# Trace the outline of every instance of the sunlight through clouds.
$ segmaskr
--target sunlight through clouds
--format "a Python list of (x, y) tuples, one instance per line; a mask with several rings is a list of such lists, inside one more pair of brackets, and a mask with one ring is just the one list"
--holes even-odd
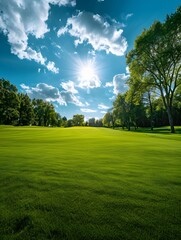
[(79, 87), (84, 89), (99, 88), (101, 86), (101, 82), (97, 74), (96, 69), (96, 68), (93, 61), (89, 61), (85, 62), (81, 62), (81, 63), (78, 70), (78, 75)]

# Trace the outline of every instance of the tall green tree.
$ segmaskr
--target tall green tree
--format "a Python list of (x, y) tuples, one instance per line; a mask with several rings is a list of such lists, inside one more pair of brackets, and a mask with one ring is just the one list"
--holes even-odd
[(77, 114), (73, 116), (73, 122), (75, 126), (83, 126), (84, 120), (84, 115), (78, 114)]
[(33, 99), (34, 112), (35, 118), (35, 125), (42, 126), (57, 126), (60, 121), (59, 116), (55, 111), (53, 104), (50, 103), (42, 100), (43, 99)]
[(90, 118), (88, 121), (88, 125), (94, 127), (95, 127), (96, 123), (96, 122), (95, 118)]
[[(143, 78), (145, 78), (138, 74), (136, 74), (136, 77), (132, 72), (132, 76), (133, 77), (129, 78), (128, 83), (130, 87), (129, 92), (132, 93), (128, 95), (130, 95), (134, 98), (133, 99), (134, 104), (141, 106), (142, 104), (142, 109), (144, 104), (147, 115), (150, 121), (150, 126), (151, 130), (153, 130), (154, 124), (154, 111), (153, 104), (154, 98), (156, 94), (156, 90), (155, 87), (154, 87), (149, 84), (150, 80), (147, 76), (143, 81)], [(138, 111), (140, 107), (137, 107)]]
[(34, 124), (40, 126), (44, 126), (44, 122), (45, 106), (44, 101), (41, 99), (33, 99), (32, 104), (33, 102), (34, 111), (35, 119)]
[(20, 102), (19, 100), (17, 88), (7, 80), (1, 79), (0, 80), (0, 124), (10, 124), (8, 125), (14, 124), (18, 124), (19, 114), (19, 106)]
[(34, 112), (33, 105), (31, 101), (31, 100), (27, 94), (19, 93), (21, 94), (18, 94), (20, 102), (19, 109), (19, 123), (17, 124), (22, 125), (29, 125), (33, 123), (34, 119)]
[(104, 116), (102, 122), (103, 120), (103, 125), (106, 127), (112, 127), (113, 126), (112, 123), (112, 113), (111, 112), (107, 112)]
[(127, 57), (127, 63), (129, 67), (131, 74), (138, 74), (143, 76), (142, 80), (146, 79), (145, 77), (149, 76), (149, 86), (153, 86), (159, 90), (162, 98), (163, 103), (168, 115), (169, 123), (171, 128), (171, 132), (174, 133), (175, 131), (174, 126), (173, 111), (173, 102), (177, 88), (181, 85), (181, 7), (179, 7), (175, 13), (167, 17), (164, 23), (159, 22), (155, 22), (148, 30), (144, 30), (143, 32), (135, 41), (134, 49), (130, 51)]

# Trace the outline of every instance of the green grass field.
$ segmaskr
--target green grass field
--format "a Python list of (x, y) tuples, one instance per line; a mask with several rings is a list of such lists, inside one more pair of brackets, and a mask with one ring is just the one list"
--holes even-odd
[(10, 127), (0, 126), (0, 240), (44, 240), (48, 239), (107, 240), (117, 239), (122, 240), (181, 240), (181, 134), (174, 135), (158, 133), (154, 134), (144, 133), (128, 132), (99, 128), (69, 128), (65, 129), (57, 128), (21, 127)]

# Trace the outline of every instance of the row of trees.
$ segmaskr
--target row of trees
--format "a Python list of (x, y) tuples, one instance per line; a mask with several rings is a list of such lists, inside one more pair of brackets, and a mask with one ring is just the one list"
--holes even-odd
[[(107, 113), (105, 115), (103, 119), (103, 125), (107, 127), (111, 127), (113, 128), (118, 127), (127, 128), (129, 131), (133, 126), (136, 130), (139, 127), (150, 127), (152, 131), (154, 127), (166, 126), (169, 125), (169, 120), (164, 106), (161, 97), (157, 97), (157, 94), (151, 96), (149, 92), (142, 95), (142, 97), (137, 98), (136, 94), (135, 94), (129, 89), (125, 94), (119, 94), (113, 104), (113, 108)], [(175, 98), (172, 111), (174, 116), (174, 122), (177, 126), (181, 125), (181, 101), (180, 96), (177, 98)]]
[(62, 120), (59, 114), (55, 112), (54, 106), (51, 103), (43, 101), (42, 99), (35, 99), (31, 100), (27, 94), (19, 93), (18, 92), (17, 88), (8, 81), (1, 78), (0, 83), (0, 124), (13, 125), (29, 125), (48, 126), (50, 125), (55, 126), (59, 125)]
[(165, 23), (155, 22), (148, 30), (144, 30), (140, 36), (135, 40), (134, 49), (127, 54), (127, 62), (130, 72), (130, 77), (128, 81), (129, 89), (125, 94), (118, 95), (113, 105), (112, 112), (106, 114), (104, 118), (110, 118), (113, 126), (117, 123), (121, 124), (124, 128), (125, 125), (129, 130), (131, 125), (137, 127), (150, 125), (150, 127), (170, 124), (171, 132), (175, 133), (174, 125), (181, 125), (181, 7), (179, 7), (175, 13), (167, 17)]
[(0, 124), (26, 126), (26, 125), (47, 126), (69, 127), (76, 126), (89, 126), (102, 127), (102, 120), (96, 120), (94, 117), (85, 122), (84, 119), (84, 115), (78, 114), (74, 115), (72, 119), (68, 119), (65, 117), (61, 117), (60, 114), (55, 111), (53, 104), (52, 104), (41, 99), (35, 99), (31, 100), (27, 94), (19, 93), (16, 87), (8, 81), (0, 78)]

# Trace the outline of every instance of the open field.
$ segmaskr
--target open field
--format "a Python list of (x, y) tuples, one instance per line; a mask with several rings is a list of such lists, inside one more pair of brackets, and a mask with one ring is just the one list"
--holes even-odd
[(181, 135), (163, 134), (159, 133), (155, 134), (128, 132), (97, 128), (71, 128), (67, 129), (55, 128), (21, 127), (10, 127), (0, 126), (0, 240), (44, 240), (48, 239), (111, 240), (115, 239), (124, 240), (179, 240), (181, 235)]

